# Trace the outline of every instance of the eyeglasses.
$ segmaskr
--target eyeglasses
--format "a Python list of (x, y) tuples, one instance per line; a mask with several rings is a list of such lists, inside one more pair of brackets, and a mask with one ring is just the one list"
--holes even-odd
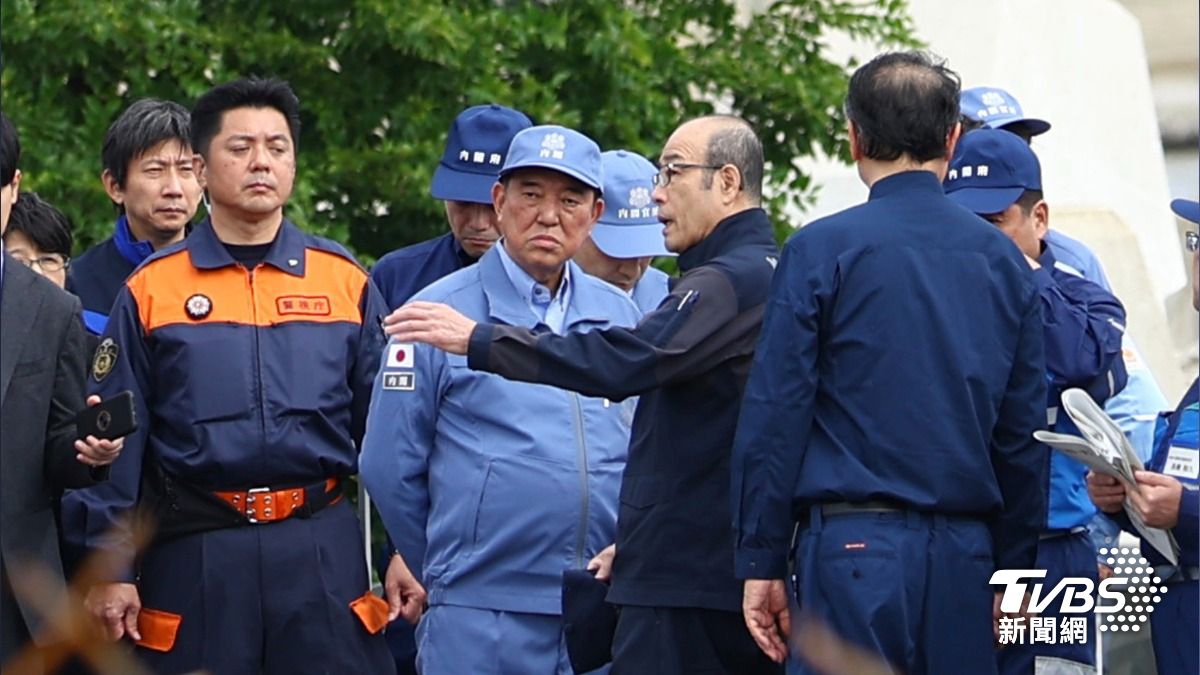
[(1200, 232), (1194, 231), (1187, 231), (1185, 234), (1185, 247), (1187, 251), (1193, 253), (1200, 249)]
[(722, 165), (709, 165), (690, 163), (681, 163), (671, 162), (660, 167), (659, 171), (653, 178), (652, 183), (657, 187), (664, 187), (670, 184), (673, 176), (687, 169), (699, 168), (711, 170), (720, 169)]
[(13, 259), (21, 263), (30, 268), (36, 265), (44, 272), (51, 273), (57, 272), (69, 267), (69, 259), (61, 256), (52, 254), (30, 259), (19, 256), (13, 256)]

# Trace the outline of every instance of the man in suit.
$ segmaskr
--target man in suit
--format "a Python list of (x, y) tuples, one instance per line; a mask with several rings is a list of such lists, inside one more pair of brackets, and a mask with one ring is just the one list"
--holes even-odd
[[(39, 631), (43, 621), (31, 605), (13, 593), (9, 573), (25, 565), (40, 566), (57, 582), (53, 593), (65, 592), (53, 506), (61, 487), (83, 487), (104, 479), (109, 465), (120, 451), (122, 441), (77, 440), (74, 419), (84, 402), (85, 352), (80, 302), (4, 252), (0, 254), (0, 400), (0, 665), (6, 662), (32, 638), (43, 645), (49, 637)], [(20, 173), (15, 169), (20, 150), (16, 132), (8, 118), (0, 113), (0, 238), (6, 228), (11, 206), (16, 202)], [(100, 402), (94, 397), (88, 403)]]

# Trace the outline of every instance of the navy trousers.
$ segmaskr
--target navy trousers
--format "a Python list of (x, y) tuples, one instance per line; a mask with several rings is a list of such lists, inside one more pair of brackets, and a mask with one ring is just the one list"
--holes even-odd
[[(1096, 634), (1094, 613), (1064, 615), (1059, 610), (1061, 604), (1057, 599), (1037, 615), (1043, 618), (1053, 617), (1055, 626), (1055, 644), (1031, 643), (1028, 628), (1025, 634), (1025, 643), (1006, 646), (996, 653), (1000, 675), (1034, 675), (1036, 661), (1053, 659), (1095, 666)], [(1090, 536), (1086, 531), (1045, 539), (1039, 542), (1035, 569), (1043, 569), (1048, 572), (1042, 581), (1044, 595), (1056, 587), (1063, 577), (1085, 577), (1091, 580), (1094, 586), (1098, 585), (1098, 568), (1095, 548)], [(1059, 640), (1063, 622), (1072, 618), (1083, 619), (1087, 624), (1086, 642), (1065, 644)]]
[[(814, 507), (797, 541), (795, 589), (801, 611), (821, 621), (845, 640), (875, 654), (893, 668), (910, 675), (992, 674), (996, 672), (992, 612), (994, 595), (988, 583), (994, 567), (990, 533), (982, 521), (909, 512), (861, 512), (825, 517)], [(790, 675), (816, 673), (804, 663), (802, 653), (787, 661)]]
[(395, 673), (382, 632), (370, 633), (350, 605), (369, 589), (359, 525), (351, 504), (343, 500), (306, 519), (293, 517), (276, 523), (218, 530), (182, 537), (152, 547), (145, 556), (138, 585), (144, 609), (179, 622), (174, 641), (167, 649), (138, 647), (138, 655), (152, 672), (166, 675), (203, 670), (217, 675), (253, 673), (271, 674), (322, 673), (341, 675), (348, 673)]
[(622, 606), (614, 638), (611, 675), (782, 675), (783, 667), (772, 662), (758, 647), (749, 633), (741, 613), (697, 608)]
[(1200, 623), (1200, 582), (1192, 580), (1167, 584), (1168, 590), (1151, 615), (1152, 640), (1157, 666), (1157, 675), (1197, 675), (1200, 671), (1200, 653), (1197, 646), (1197, 627)]

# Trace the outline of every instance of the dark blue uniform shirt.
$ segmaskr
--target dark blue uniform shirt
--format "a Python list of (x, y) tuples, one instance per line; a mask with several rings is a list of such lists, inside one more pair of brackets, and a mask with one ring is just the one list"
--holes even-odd
[(1032, 567), (1046, 504), (1048, 453), (1030, 434), (1045, 425), (1046, 382), (1039, 294), (1030, 267), (1014, 244), (993, 226), (946, 199), (936, 175), (917, 170), (889, 176), (873, 184), (868, 202), (808, 225), (788, 240), (776, 274), (739, 422), (732, 465), (737, 574), (743, 578), (783, 578), (794, 523), (811, 504), (888, 500), (917, 510), (985, 519), (992, 530), (997, 568)]
[(778, 251), (766, 213), (757, 207), (723, 219), (710, 236), (678, 257), (681, 275), (668, 297), (633, 329), (613, 328), (556, 336), (511, 326), (480, 324), (471, 336), (468, 365), (513, 379), (547, 384), (616, 400), (640, 394), (620, 496), (616, 557), (609, 600), (617, 604), (740, 611), (742, 590), (734, 575), (729, 503), (729, 458), (738, 412)]
[(451, 232), (441, 236), (391, 252), (382, 257), (371, 270), (371, 278), (379, 289), (388, 308), (395, 309), (406, 302), (421, 289), (451, 273), (475, 263), (476, 259), (469, 256)]
[(133, 239), (126, 217), (122, 215), (117, 220), (113, 236), (87, 250), (77, 258), (73, 259), (69, 268), (66, 289), (80, 298), (83, 307), (85, 324), (90, 332), (97, 335), (104, 332), (110, 311), (125, 281), (141, 263), (155, 251), (148, 242)]

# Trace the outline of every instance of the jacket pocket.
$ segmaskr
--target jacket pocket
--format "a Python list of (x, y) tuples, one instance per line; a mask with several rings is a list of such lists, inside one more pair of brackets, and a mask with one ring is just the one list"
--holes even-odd
[(142, 639), (134, 641), (138, 646), (151, 650), (161, 652), (169, 652), (174, 646), (182, 619), (181, 615), (159, 610), (142, 608), (138, 616), (138, 630)]
[(475, 519), (473, 538), (475, 554), (508, 556), (515, 553), (531, 562), (539, 556), (555, 556), (555, 551), (572, 542), (581, 506), (578, 471), (573, 462), (562, 462), (539, 457), (516, 455), (493, 458), (489, 465)]
[(368, 590), (364, 595), (348, 603), (351, 609), (370, 634), (377, 634), (387, 626), (389, 608), (388, 603)]

